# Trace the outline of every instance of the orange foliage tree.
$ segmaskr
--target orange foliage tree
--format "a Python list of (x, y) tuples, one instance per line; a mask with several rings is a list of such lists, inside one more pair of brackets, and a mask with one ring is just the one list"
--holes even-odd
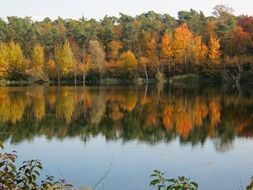
[(211, 63), (215, 64), (219, 64), (220, 62), (220, 54), (221, 56), (220, 49), (220, 41), (218, 37), (217, 36), (217, 35), (212, 34), (210, 35), (209, 46), (209, 52), (208, 56)]
[(109, 46), (108, 59), (111, 60), (116, 61), (117, 57), (118, 59), (119, 51), (122, 47), (122, 44), (118, 41), (114, 40), (110, 42), (109, 41), (108, 48)]
[(250, 47), (251, 43), (251, 39), (250, 34), (244, 31), (242, 27), (238, 26), (233, 30), (232, 30), (230, 34), (230, 38), (229, 42), (226, 47), (228, 50), (229, 54), (233, 56), (236, 55), (246, 55), (248, 47)]
[(48, 77), (51, 79), (55, 79), (57, 76), (57, 71), (56, 64), (54, 60), (49, 60), (47, 63)]
[(173, 55), (172, 47), (173, 43), (173, 39), (172, 35), (168, 32), (167, 32), (163, 35), (160, 47), (161, 51), (161, 59), (163, 63), (164, 64), (168, 64), (170, 69), (170, 61)]
[(159, 60), (157, 54), (157, 50), (158, 46), (156, 41), (154, 37), (150, 37), (152, 38), (147, 42), (147, 55), (149, 62), (149, 66), (150, 64), (151, 68), (157, 70), (159, 73)]
[(200, 64), (201, 62), (205, 62), (206, 57), (208, 52), (208, 50), (207, 46), (203, 43), (202, 38), (201, 36), (197, 36), (194, 38), (193, 51), (194, 63), (196, 64)]

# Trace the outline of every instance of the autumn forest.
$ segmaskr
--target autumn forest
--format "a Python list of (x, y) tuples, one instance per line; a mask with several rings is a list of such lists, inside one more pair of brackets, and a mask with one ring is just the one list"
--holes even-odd
[(178, 12), (178, 19), (166, 14), (159, 14), (152, 11), (133, 17), (123, 14), (118, 17), (105, 16), (102, 20), (88, 19), (83, 18), (76, 20), (59, 18), (55, 20), (46, 18), (42, 21), (34, 21), (29, 17), (21, 18), (13, 16), (0, 20), (0, 80), (5, 81), (53, 81), (59, 83), (65, 81), (84, 83), (98, 81), (102, 79), (116, 79), (132, 81), (137, 79), (148, 80), (162, 80), (186, 74), (196, 74), (204, 80), (243, 82), (252, 82), (253, 68), (253, 17), (244, 15), (240, 16), (235, 16), (232, 9), (222, 5), (217, 5), (213, 11), (213, 16), (206, 16), (202, 13), (194, 10)]

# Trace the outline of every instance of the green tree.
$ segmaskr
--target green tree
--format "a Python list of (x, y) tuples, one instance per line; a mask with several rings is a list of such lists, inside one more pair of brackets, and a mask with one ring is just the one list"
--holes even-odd
[(123, 46), (123, 50), (125, 51), (130, 50), (136, 53), (135, 50), (136, 50), (136, 46), (138, 43), (138, 34), (136, 25), (135, 20), (133, 17), (123, 14), (120, 14), (119, 22), (120, 22), (122, 34), (121, 35), (121, 39)]
[[(220, 40), (220, 44), (222, 49), (224, 49), (226, 45), (226, 43), (229, 39), (229, 37), (230, 31), (234, 29), (236, 25), (237, 21), (236, 17), (233, 14), (233, 9), (227, 6), (223, 5), (218, 5), (214, 7), (214, 9), (213, 13), (216, 18), (216, 31), (218, 36)], [(223, 52), (226, 53), (228, 52)]]
[(30, 57), (33, 47), (33, 45), (37, 37), (35, 29), (33, 26), (33, 21), (32, 23), (31, 17), (27, 17), (21, 18), (13, 16), (9, 17), (6, 18), (8, 19), (7, 32), (8, 40), (12, 40), (18, 43), (24, 52), (23, 52), (26, 57)]
[(7, 38), (7, 24), (4, 20), (0, 18), (0, 42), (6, 42)]
[(184, 23), (188, 23), (187, 24), (191, 31), (195, 33), (200, 35), (201, 34), (204, 32), (206, 20), (204, 13), (200, 11), (201, 12), (198, 12), (192, 9), (189, 10), (191, 11), (179, 11), (178, 14), (179, 22), (180, 24)]

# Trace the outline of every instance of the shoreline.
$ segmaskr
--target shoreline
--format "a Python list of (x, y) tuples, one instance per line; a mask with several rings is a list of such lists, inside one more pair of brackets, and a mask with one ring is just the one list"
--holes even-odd
[[(64, 80), (60, 82), (60, 84), (57, 83), (59, 82), (53, 81), (45, 81), (39, 80), (41, 81), (25, 80), (0, 80), (0, 87), (5, 86), (17, 86), (38, 85), (74, 85), (79, 86), (83, 85), (83, 86), (87, 85), (121, 85), (128, 84), (135, 85), (154, 84), (158, 83), (181, 84), (187, 84), (191, 85), (196, 84), (196, 85), (201, 84), (236, 84), (232, 79), (227, 81), (220, 79), (222, 78), (209, 77), (211, 78), (206, 78), (200, 75), (194, 74), (186, 74), (184, 75), (180, 75), (168, 78), (163, 78), (165, 79), (161, 81), (155, 78), (149, 79), (142, 78), (140, 77), (133, 79), (127, 79), (109, 78), (105, 78), (101, 80), (90, 81), (86, 81), (85, 85), (82, 84), (84, 83), (80, 80), (77, 80), (77, 82), (72, 81), (68, 80), (68, 81)], [(252, 85), (253, 83), (252, 79), (248, 78), (250, 79), (242, 81), (238, 84), (240, 85)]]

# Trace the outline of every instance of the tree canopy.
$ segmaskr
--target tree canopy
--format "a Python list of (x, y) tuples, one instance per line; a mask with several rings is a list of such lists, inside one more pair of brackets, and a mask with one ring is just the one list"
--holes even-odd
[(83, 17), (78, 20), (60, 18), (53, 20), (46, 18), (42, 21), (34, 21), (29, 17), (21, 18), (12, 16), (7, 18), (7, 21), (0, 19), (0, 79), (6, 79), (17, 80), (25, 78), (44, 79), (56, 80), (60, 81), (60, 78), (71, 78), (74, 76), (80, 79), (87, 75), (91, 74), (99, 78), (110, 75), (113, 76), (127, 76), (128, 70), (120, 71), (118, 69), (128, 54), (136, 59), (136, 66), (131, 69), (136, 74), (131, 76), (133, 77), (146, 75), (146, 78), (154, 77), (156, 73), (167, 68), (177, 64), (185, 65), (192, 64), (200, 65), (207, 64), (219, 64), (221, 59), (228, 57), (253, 56), (253, 17), (244, 15), (238, 16), (234, 16), (232, 8), (222, 5), (218, 5), (214, 8), (213, 16), (206, 17), (203, 12), (191, 9), (190, 11), (180, 11), (177, 19), (167, 14), (159, 14), (152, 11), (138, 15), (134, 17), (121, 13), (119, 17), (113, 17), (105, 16), (102, 20), (98, 21), (94, 19), (87, 19)]

